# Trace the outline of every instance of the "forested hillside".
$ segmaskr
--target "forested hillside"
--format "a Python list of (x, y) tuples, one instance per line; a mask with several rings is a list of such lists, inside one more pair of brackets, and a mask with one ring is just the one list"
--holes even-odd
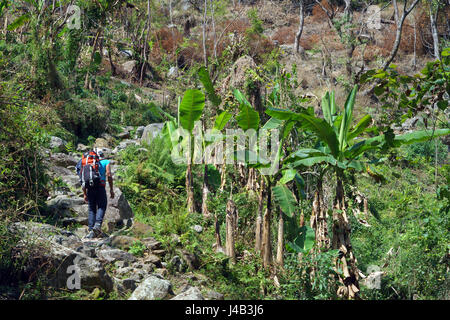
[[(295, 0), (0, 0), (0, 300), (70, 299), (97, 300), (354, 300), (433, 300), (450, 298), (450, 164), (449, 80), (450, 74), (450, 2), (446, 0), (410, 1)], [(77, 162), (91, 149), (103, 154), (110, 162), (114, 184), (106, 187), (108, 204), (102, 225), (103, 237), (90, 238), (89, 206), (76, 171)]]

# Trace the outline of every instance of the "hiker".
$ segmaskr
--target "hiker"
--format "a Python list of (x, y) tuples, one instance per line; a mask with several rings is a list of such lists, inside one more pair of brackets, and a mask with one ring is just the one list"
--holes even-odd
[(106, 179), (107, 177), (110, 189), (110, 198), (114, 198), (113, 182), (110, 165), (110, 160), (104, 159), (104, 155), (100, 148), (97, 149), (84, 154), (82, 159), (78, 162), (76, 167), (77, 173), (80, 177), (80, 182), (81, 182), (84, 195), (84, 199), (89, 205), (89, 215), (88, 220), (89, 234), (84, 238), (88, 239), (97, 238), (102, 236), (101, 227), (107, 206), (106, 183)]

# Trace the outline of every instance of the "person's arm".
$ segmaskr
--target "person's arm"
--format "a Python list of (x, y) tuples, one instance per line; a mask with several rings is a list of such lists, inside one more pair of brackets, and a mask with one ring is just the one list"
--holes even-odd
[(114, 198), (115, 194), (114, 196), (113, 180), (111, 170), (110, 168), (110, 164), (108, 164), (106, 168), (106, 174), (110, 188), (110, 197), (113, 198)]

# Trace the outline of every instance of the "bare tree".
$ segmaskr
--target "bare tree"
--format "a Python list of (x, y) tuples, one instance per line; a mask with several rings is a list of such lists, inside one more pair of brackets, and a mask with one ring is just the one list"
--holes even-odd
[(439, 1), (430, 1), (429, 4), (429, 8), (430, 20), (431, 30), (433, 39), (433, 43), (434, 55), (436, 59), (440, 60), (439, 40), (438, 35), (437, 22), (437, 18), (439, 10)]
[(148, 0), (147, 3), (147, 30), (144, 45), (144, 55), (143, 53), (144, 58), (142, 64), (140, 74), (140, 85), (142, 86), (144, 71), (145, 71), (145, 67), (147, 63), (148, 56), (147, 51), (148, 41), (150, 30), (150, 13), (151, 15), (150, 6), (150, 0)]
[(295, 39), (295, 43), (294, 48), (295, 46), (295, 50), (298, 54), (300, 47), (300, 39), (303, 31), (304, 21), (304, 0), (299, 0), (300, 9), (299, 11), (299, 15), (300, 19), (299, 28), (296, 34)]
[(385, 70), (387, 69), (394, 59), (398, 51), (401, 39), (402, 29), (406, 18), (418, 3), (420, 1), (418, 0), (413, 1), (409, 7), (407, 7), (408, 3), (408, 0), (404, 0), (404, 6), (402, 15), (400, 17), (399, 10), (397, 0), (393, 0), (394, 11), (394, 15), (396, 28), (396, 36), (393, 47), (390, 54), (388, 58), (383, 65), (382, 69)]
[(208, 64), (206, 46), (206, 35), (207, 17), (207, 0), (204, 0), (204, 12), (202, 30), (202, 37), (203, 53), (204, 65), (207, 69)]

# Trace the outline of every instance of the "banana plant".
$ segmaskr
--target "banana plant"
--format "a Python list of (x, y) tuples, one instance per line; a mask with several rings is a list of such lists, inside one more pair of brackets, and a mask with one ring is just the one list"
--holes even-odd
[(300, 128), (313, 132), (318, 138), (317, 148), (303, 148), (297, 150), (287, 157), (283, 164), (284, 167), (295, 170), (320, 164), (324, 166), (324, 170), (331, 170), (335, 175), (337, 180), (335, 194), (333, 216), (333, 231), (332, 248), (340, 250), (340, 255), (336, 262), (336, 270), (343, 270), (340, 279), (341, 285), (337, 294), (350, 298), (357, 298), (359, 290), (358, 277), (355, 258), (352, 251), (350, 239), (350, 227), (346, 213), (346, 208), (344, 194), (344, 172), (350, 170), (362, 171), (366, 168), (362, 158), (363, 154), (370, 150), (378, 150), (398, 147), (401, 145), (424, 141), (433, 137), (445, 135), (450, 133), (450, 129), (424, 130), (395, 136), (392, 131), (388, 131), (381, 135), (366, 139), (362, 139), (359, 137), (369, 130), (372, 119), (370, 115), (364, 116), (357, 124), (352, 127), (354, 106), (358, 86), (355, 86), (348, 96), (342, 111), (338, 111), (334, 97), (334, 93), (327, 93), (322, 100), (323, 119), (307, 112), (301, 113), (294, 113), (290, 111), (273, 109), (269, 110), (270, 114), (280, 120), (294, 120)]
[[(205, 95), (201, 90), (195, 89), (190, 89), (185, 92), (182, 99), (178, 104), (178, 115), (177, 119), (172, 119), (166, 122), (162, 131), (162, 135), (166, 141), (166, 144), (172, 147), (172, 159), (179, 157), (179, 150), (177, 147), (188, 148), (187, 161), (186, 180), (187, 206), (190, 213), (195, 211), (194, 193), (192, 173), (192, 168), (193, 160), (196, 155), (196, 152), (200, 154), (207, 147), (217, 141), (215, 140), (205, 140), (203, 134), (196, 138), (201, 138), (201, 147), (195, 145), (194, 132), (195, 123), (201, 119), (205, 105), (206, 100)], [(205, 68), (199, 69), (199, 77), (203, 84), (209, 99), (217, 107), (221, 102), (220, 98), (215, 93), (209, 75)], [(212, 130), (213, 134), (221, 131), (226, 125), (231, 118), (231, 114), (224, 111), (217, 116)], [(208, 177), (208, 167), (205, 163), (204, 180), (204, 188)], [(187, 131), (187, 137), (181, 137), (179, 128)], [(206, 199), (202, 202), (206, 205)], [(184, 138), (180, 141), (180, 137)]]
[(194, 192), (192, 172), (192, 164), (194, 156), (194, 136), (193, 131), (196, 121), (200, 120), (205, 104), (205, 95), (200, 90), (194, 89), (190, 89), (185, 92), (180, 104), (178, 112), (179, 116), (179, 122), (181, 127), (188, 132), (188, 147), (189, 149), (187, 161), (186, 180), (187, 204), (188, 211), (191, 213), (195, 212)]

